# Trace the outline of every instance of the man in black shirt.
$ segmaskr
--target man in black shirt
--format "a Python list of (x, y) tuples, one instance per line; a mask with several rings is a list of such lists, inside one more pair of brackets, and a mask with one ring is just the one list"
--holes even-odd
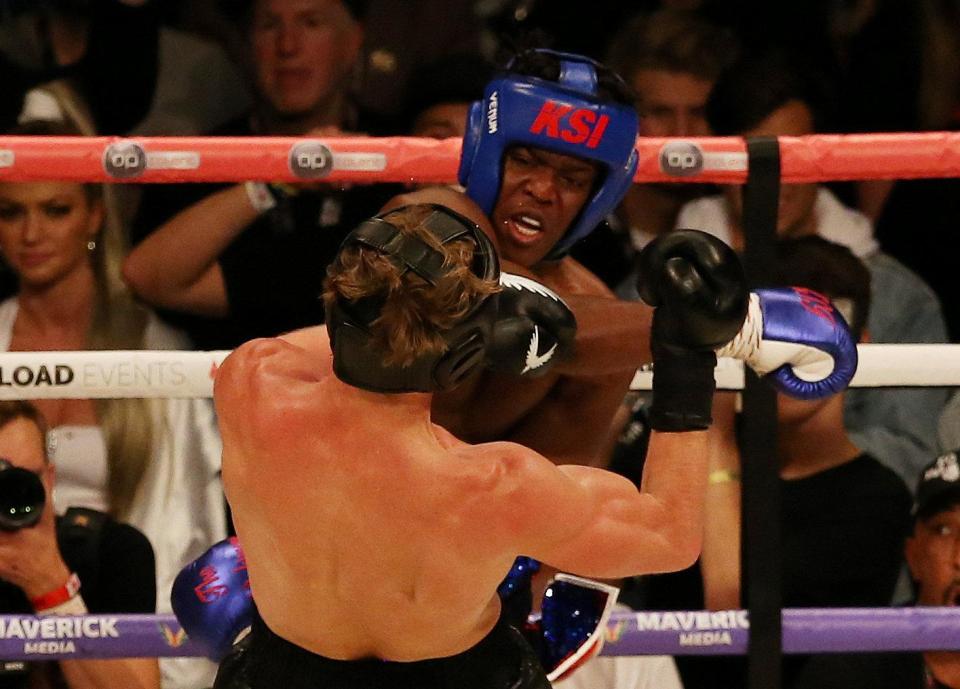
[[(325, 270), (347, 233), (396, 192), (396, 188), (358, 187), (346, 190), (316, 183), (280, 186), (250, 182), (238, 185), (175, 185), (147, 188), (134, 227), (134, 239), (143, 239), (124, 263), (124, 277), (137, 294), (155, 306), (195, 317), (173, 319), (191, 334), (200, 349), (230, 348), (255, 337), (270, 336), (324, 322), (320, 292)], [(247, 6), (243, 14), (257, 105), (247, 117), (212, 134), (232, 135), (337, 136), (361, 126), (348, 94), (348, 83), (361, 46), (362, 2), (343, 0), (240, 0), (233, 4)]]
[[(878, 607), (890, 604), (902, 563), (903, 543), (910, 521), (910, 491), (897, 474), (854, 444), (843, 427), (843, 393), (819, 400), (797, 400), (778, 394), (777, 446), (768, 454), (780, 469), (783, 607)], [(740, 591), (740, 502), (739, 465), (711, 465), (708, 493), (711, 527), (706, 533), (699, 569), (649, 578), (645, 583), (646, 606), (655, 609), (699, 609), (704, 606), (704, 592), (727, 585)], [(847, 320), (854, 335), (862, 339), (870, 302), (870, 274), (849, 249), (815, 236), (778, 240), (774, 286), (797, 285), (826, 295)], [(679, 657), (676, 662), (686, 689), (726, 689), (745, 685), (743, 658)], [(784, 686), (794, 689), (807, 685), (798, 683), (807, 671), (810, 656), (786, 656), (784, 663)], [(819, 308), (815, 297), (806, 302), (810, 309)]]
[[(5, 614), (78, 615), (89, 613), (154, 613), (156, 600), (154, 558), (149, 541), (137, 530), (92, 510), (71, 509), (62, 517), (54, 517), (52, 500), (44, 499), (38, 521), (17, 529), (5, 519), (0, 535), (0, 612)], [(159, 671), (156, 659), (131, 658), (111, 660), (65, 660), (57, 663), (29, 664), (10, 662), (0, 664), (0, 687), (66, 687), (70, 689), (158, 689)], [(28, 472), (39, 477), (45, 497), (52, 494), (55, 470), (46, 457), (44, 423), (33, 406), (25, 402), (1, 401), (0, 406), (0, 457), (4, 462), (0, 475), (21, 470), (21, 485)], [(9, 499), (11, 482), (4, 479), (1, 500)]]
[[(960, 461), (956, 450), (942, 455), (921, 471), (917, 487), (912, 531), (906, 542), (905, 555), (915, 587), (917, 606), (955, 606), (960, 604)], [(922, 653), (874, 653), (823, 655), (808, 663), (794, 689), (960, 689), (960, 651), (929, 651)]]

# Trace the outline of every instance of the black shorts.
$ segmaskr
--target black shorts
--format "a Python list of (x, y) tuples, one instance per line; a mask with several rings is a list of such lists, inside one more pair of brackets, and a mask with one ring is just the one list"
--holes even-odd
[(397, 662), (368, 659), (346, 661), (330, 659), (313, 653), (279, 637), (257, 615), (251, 632), (221, 664), (213, 689), (551, 689), (536, 654), (519, 631), (501, 618), (491, 632), (475, 646), (456, 656), (412, 662)]

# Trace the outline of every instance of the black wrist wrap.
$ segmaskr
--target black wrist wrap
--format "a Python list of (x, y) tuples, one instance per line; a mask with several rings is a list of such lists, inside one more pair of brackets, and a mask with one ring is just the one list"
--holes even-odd
[(650, 427), (656, 431), (678, 432), (707, 429), (712, 421), (711, 414), (715, 385), (714, 370), (717, 362), (715, 353), (711, 351), (694, 351), (661, 345), (655, 347), (653, 375), (653, 396), (649, 416)]

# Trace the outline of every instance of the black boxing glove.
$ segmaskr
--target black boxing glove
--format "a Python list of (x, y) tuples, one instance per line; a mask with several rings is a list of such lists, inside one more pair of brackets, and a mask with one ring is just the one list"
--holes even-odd
[(537, 281), (506, 272), (500, 274), (501, 291), (498, 297), (498, 314), (493, 326), (486, 362), (490, 369), (525, 377), (537, 377), (547, 372), (555, 362), (571, 355), (577, 326), (573, 313), (556, 293)]
[(651, 428), (660, 431), (704, 430), (710, 425), (712, 402), (715, 386), (716, 349), (730, 341), (739, 331), (746, 317), (749, 293), (740, 261), (734, 251), (722, 241), (708, 234), (694, 230), (677, 230), (660, 237), (644, 248), (639, 257), (638, 292), (644, 301), (655, 308), (651, 336), (651, 349), (654, 361), (653, 396), (649, 419)]

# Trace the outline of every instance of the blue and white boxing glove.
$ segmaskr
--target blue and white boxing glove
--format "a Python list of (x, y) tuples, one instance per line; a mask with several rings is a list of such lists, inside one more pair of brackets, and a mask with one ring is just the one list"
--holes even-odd
[(778, 390), (795, 398), (810, 400), (824, 398), (846, 388), (856, 372), (858, 359), (856, 344), (842, 315), (825, 296), (807, 288), (792, 287), (788, 288), (759, 289), (751, 293), (747, 317), (739, 333), (727, 344), (717, 350), (717, 355), (742, 360), (761, 376), (765, 376)]
[(592, 658), (600, 654), (604, 642), (607, 624), (617, 600), (619, 589), (603, 583), (559, 572), (546, 588), (542, 602), (539, 621), (533, 623), (539, 632), (539, 643), (534, 642), (548, 678), (551, 682), (558, 682), (568, 677)]
[(218, 662), (226, 656), (233, 646), (249, 629), (253, 621), (254, 607), (244, 554), (238, 540), (234, 537), (215, 544), (202, 555), (182, 569), (174, 581), (171, 594), (172, 608), (178, 620), (190, 639), (199, 644), (207, 657)]

